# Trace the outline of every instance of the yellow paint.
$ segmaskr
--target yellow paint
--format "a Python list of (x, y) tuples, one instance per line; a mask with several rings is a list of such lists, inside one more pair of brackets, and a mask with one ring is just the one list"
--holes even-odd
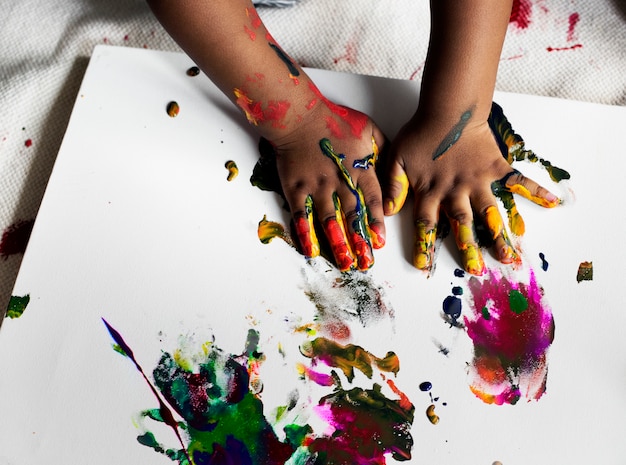
[(313, 206), (313, 201), (311, 196), (309, 194), (305, 202), (306, 220), (308, 224), (309, 233), (309, 237), (311, 242), (311, 253), (310, 258), (314, 258), (319, 256), (321, 252), (319, 242), (314, 225)]
[(236, 98), (236, 104), (241, 108), (245, 115), (248, 121), (255, 126), (259, 124), (259, 121), (247, 110), (254, 101), (248, 97), (244, 92), (237, 88), (236, 87), (233, 91)]
[(512, 233), (518, 236), (522, 236), (525, 232), (525, 224), (523, 219), (519, 213), (515, 205), (513, 205), (508, 211), (509, 222), (509, 226)]
[(434, 425), (435, 425), (439, 422), (440, 418), (438, 416), (435, 412), (435, 404), (430, 404), (426, 411), (426, 414), (430, 422)]
[(264, 215), (263, 219), (258, 223), (258, 227), (257, 232), (259, 240), (264, 244), (267, 244), (272, 241), (275, 237), (279, 237), (289, 244), (293, 246), (291, 239), (285, 231), (283, 226), (279, 223), (267, 220), (266, 215)]
[(228, 171), (227, 181), (231, 181), (235, 179), (238, 175), (239, 174), (239, 170), (236, 164), (233, 160), (230, 160), (225, 163), (225, 167)]
[(561, 202), (561, 200), (557, 198), (556, 200), (550, 201), (542, 197), (536, 196), (530, 193), (530, 192), (527, 188), (520, 184), (514, 184), (506, 187), (514, 194), (518, 194), (531, 201), (537, 204), (547, 208), (552, 208), (558, 206)]
[(474, 241), (474, 235), (471, 227), (460, 223), (456, 220), (450, 220), (454, 235), (456, 240), (457, 246), (461, 253), (464, 269), (471, 274), (481, 276), (485, 270), (485, 265), (480, 250)]
[(500, 214), (497, 207), (493, 206), (489, 206), (485, 212), (485, 220), (490, 231), (491, 231), (493, 239), (495, 239), (500, 235), (504, 229), (504, 224)]
[(401, 209), (405, 201), (408, 194), (409, 186), (409, 181), (407, 175), (403, 170), (402, 174), (393, 177), (392, 180), (399, 183), (401, 187), (400, 193), (388, 203), (388, 215), (394, 215), (398, 213)]
[(428, 229), (424, 222), (420, 221), (416, 223), (414, 237), (415, 237), (414, 246), (413, 265), (418, 269), (428, 271), (432, 269), (434, 256), (434, 250), (436, 238), (436, 229), (435, 227)]

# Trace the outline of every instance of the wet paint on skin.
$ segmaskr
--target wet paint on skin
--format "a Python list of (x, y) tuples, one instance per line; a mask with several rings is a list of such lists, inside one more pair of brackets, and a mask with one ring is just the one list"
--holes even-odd
[(371, 249), (371, 241), (366, 208), (362, 192), (356, 185), (349, 172), (343, 164), (344, 155), (335, 153), (329, 139), (323, 138), (319, 144), (323, 154), (334, 162), (348, 187), (355, 197), (356, 202), (355, 211), (355, 218), (350, 226), (353, 232), (351, 237), (352, 244), (355, 248), (357, 262), (359, 270), (368, 270), (374, 263), (374, 258)]
[(275, 128), (285, 128), (284, 120), (290, 107), (290, 103), (286, 101), (268, 101), (264, 109), (261, 103), (253, 101), (242, 89), (236, 88), (233, 91), (236, 98), (235, 103), (244, 113), (249, 123), (257, 127), (260, 123), (269, 122)]
[(239, 174), (239, 170), (235, 162), (231, 160), (230, 160), (225, 163), (225, 167), (228, 171), (227, 181), (231, 181), (235, 179), (238, 175)]
[(401, 187), (399, 194), (393, 199), (389, 201), (387, 208), (388, 209), (387, 214), (390, 215), (394, 215), (398, 213), (401, 209), (407, 197), (409, 189), (410, 184), (407, 175), (403, 170), (402, 174), (393, 177), (393, 181), (399, 183)]
[(431, 271), (434, 264), (436, 235), (436, 225), (428, 229), (424, 222), (418, 220), (414, 232), (414, 248), (413, 265), (418, 269), (426, 271)]
[(277, 222), (267, 220), (266, 214), (258, 224), (257, 232), (259, 240), (264, 244), (270, 243), (273, 239), (277, 237), (283, 240), (290, 246), (295, 248), (295, 245), (289, 234), (285, 229), (283, 225)]
[(434, 161), (446, 153), (460, 138), (464, 129), (470, 120), (474, 110), (473, 106), (462, 114), (458, 122), (454, 126), (446, 135), (434, 151), (432, 157)]
[(339, 368), (351, 383), (354, 378), (354, 368), (360, 371), (371, 380), (373, 373), (374, 366), (381, 371), (393, 373), (395, 376), (399, 371), (399, 360), (396, 354), (392, 352), (388, 352), (383, 358), (379, 358), (368, 352), (361, 347), (353, 344), (341, 345), (329, 339), (323, 337), (319, 337), (311, 341), (306, 341), (301, 347), (301, 353), (305, 356), (312, 359), (313, 363), (320, 361), (331, 367)]
[(478, 246), (474, 241), (474, 236), (471, 227), (460, 223), (458, 220), (450, 219), (450, 221), (458, 249), (461, 253), (462, 258), (462, 262), (466, 271), (473, 275), (480, 276), (485, 272), (485, 266), (482, 255)]
[(493, 102), (488, 121), (490, 127), (502, 154), (510, 165), (515, 161), (527, 160), (534, 163), (537, 162), (544, 167), (553, 181), (558, 182), (565, 180), (570, 179), (570, 174), (565, 170), (552, 165), (549, 161), (539, 157), (530, 150), (525, 149), (525, 142), (520, 135), (515, 132), (503, 112), (502, 108), (497, 103)]
[(513, 195), (506, 186), (505, 183), (509, 176), (508, 174), (503, 180), (494, 181), (491, 185), (492, 192), (496, 197), (500, 199), (507, 213), (509, 228), (512, 233), (518, 236), (522, 236), (525, 231), (525, 223), (518, 211), (516, 205)]
[(319, 243), (314, 225), (313, 202), (312, 198), (309, 194), (305, 201), (305, 216), (294, 219), (294, 226), (301, 251), (307, 258), (313, 258), (320, 255), (320, 248)]
[(329, 110), (339, 117), (350, 126), (352, 135), (357, 138), (361, 137), (363, 131), (368, 123), (368, 117), (364, 114), (333, 103), (324, 96), (314, 84), (310, 82), (309, 87), (316, 97), (326, 105)]
[(247, 96), (243, 90), (236, 88), (233, 91), (236, 98), (235, 104), (239, 106), (244, 113), (249, 123), (256, 126), (263, 120), (263, 113), (261, 105), (259, 102), (255, 102)]
[(6, 316), (12, 319), (21, 317), (28, 305), (30, 301), (30, 295), (28, 294), (24, 296), (11, 296), (9, 302), (6, 312)]
[(291, 77), (296, 77), (300, 75), (300, 72), (291, 59), (277, 44), (269, 42), (268, 44), (280, 59), (286, 65)]
[(497, 251), (499, 260), (504, 263), (511, 263), (515, 261), (519, 261), (520, 259), (511, 242), (503, 223), (502, 218), (497, 208), (493, 205), (488, 207), (485, 213), (485, 221), (489, 230), (491, 233), (494, 240), (501, 236), (505, 242), (505, 245), (502, 250)]
[(585, 262), (581, 262), (578, 268), (576, 280), (579, 284), (582, 281), (589, 281), (593, 280), (593, 266), (592, 262), (583, 261)]
[(21, 220), (7, 227), (2, 233), (0, 240), (0, 257), (6, 260), (10, 255), (22, 254), (25, 252), (34, 224), (34, 220)]
[(361, 159), (355, 160), (353, 162), (353, 168), (358, 168), (367, 170), (370, 166), (374, 167), (378, 159), (379, 155), (379, 150), (374, 138), (372, 136), (372, 142), (373, 152), (365, 157)]
[(336, 217), (327, 219), (323, 226), (325, 235), (328, 239), (337, 266), (340, 271), (347, 271), (354, 268), (355, 262), (355, 258), (347, 239), (344, 223), (343, 215), (340, 209), (336, 210)]
[(542, 288), (538, 285), (533, 271), (531, 269), (528, 284), (513, 281), (504, 276), (497, 270), (489, 270), (484, 279), (470, 278), (468, 285), (471, 295), (470, 304), (472, 315), (464, 317), (465, 326), (474, 346), (474, 357), (470, 369), (471, 377), (470, 388), (474, 394), (485, 402), (501, 405), (505, 403), (514, 404), (523, 397), (529, 400), (538, 400), (545, 392), (548, 369), (547, 364), (547, 352), (554, 338), (554, 322), (551, 310), (544, 300)]

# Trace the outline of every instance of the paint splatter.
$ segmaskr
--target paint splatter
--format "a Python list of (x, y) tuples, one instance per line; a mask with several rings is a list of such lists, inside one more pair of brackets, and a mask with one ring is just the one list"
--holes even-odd
[(11, 296), (7, 309), (6, 314), (7, 317), (12, 319), (21, 317), (24, 312), (30, 301), (30, 295), (26, 294), (28, 295), (22, 296)]
[(579, 13), (575, 12), (570, 15), (568, 19), (567, 41), (570, 42), (574, 41), (576, 38), (575, 29), (580, 20), (580, 16)]
[(543, 271), (547, 271), (549, 266), (549, 264), (546, 259), (544, 253), (540, 252), (539, 255), (539, 257), (541, 261), (541, 266)]
[(446, 153), (460, 138), (464, 129), (473, 115), (474, 106), (466, 111), (461, 115), (459, 120), (446, 135), (434, 151), (432, 157), (434, 161)]
[(582, 281), (589, 281), (593, 280), (593, 266), (592, 262), (583, 261), (585, 262), (581, 262), (578, 268), (576, 280), (579, 284)]
[(0, 241), (0, 257), (6, 260), (9, 256), (17, 254), (23, 254), (26, 249), (32, 230), (34, 224), (34, 220), (21, 220), (6, 228), (3, 232)]
[(285, 241), (289, 246), (295, 247), (295, 245), (289, 234), (285, 229), (283, 225), (277, 222), (269, 221), (265, 214), (263, 218), (258, 224), (257, 232), (259, 239), (263, 244), (267, 244), (277, 237)]
[(261, 102), (254, 101), (249, 97), (243, 89), (235, 88), (233, 91), (236, 98), (235, 102), (244, 113), (249, 123), (256, 126), (264, 122), (270, 122), (273, 128), (285, 128), (284, 120), (291, 104), (286, 100), (276, 101), (272, 100), (268, 101), (264, 109)]
[[(265, 415), (263, 403), (252, 385), (258, 366), (266, 358), (258, 346), (259, 334), (250, 329), (243, 353), (238, 355), (225, 353), (212, 341), (197, 345), (195, 341), (183, 340), (180, 347), (172, 354), (165, 351), (153, 372), (154, 387), (144, 374), (144, 378), (159, 401), (160, 408), (141, 411), (138, 426), (143, 430), (137, 437), (138, 442), (182, 465), (213, 463), (252, 465), (314, 464), (321, 465), (362, 463), (384, 465), (386, 454), (398, 460), (410, 460), (413, 443), (410, 431), (413, 420), (414, 406), (391, 382), (392, 391), (401, 397), (397, 400), (388, 399), (382, 392), (381, 385), (374, 383), (371, 389), (356, 387), (344, 390), (336, 374), (331, 374), (332, 384), (325, 378), (322, 386), (335, 385), (333, 392), (321, 398), (311, 410), (328, 425), (323, 432), (316, 432), (310, 424), (294, 422), (283, 425), (284, 440), (279, 439), (274, 426), (289, 420), (285, 414), (295, 408), (301, 397), (292, 391), (284, 405), (276, 409), (273, 418)], [(174, 422), (176, 430), (184, 431), (184, 441), (180, 435), (182, 449), (168, 448), (146, 427), (148, 421), (169, 424), (166, 418), (173, 417), (172, 409), (182, 420)], [(143, 371), (137, 363), (130, 348), (118, 332), (104, 321), (120, 351), (132, 360), (143, 375)], [(322, 348), (317, 356), (325, 357)], [(294, 415), (299, 419), (307, 415)], [(170, 412), (165, 418), (162, 412)]]
[(531, 0), (514, 0), (513, 3), (509, 23), (515, 25), (519, 30), (523, 30), (528, 28), (531, 22), (532, 4)]
[(436, 405), (432, 404), (428, 406), (426, 411), (426, 415), (430, 422), (434, 425), (438, 424), (440, 419), (438, 415), (435, 412), (435, 406)]
[(27, 148), (31, 147), (33, 143), (31, 138), (30, 140), (30, 138), (26, 140), (24, 144)]
[(194, 77), (200, 74), (200, 70), (199, 67), (195, 66), (191, 66), (193, 67), (188, 68), (186, 72), (187, 75), (191, 77)]
[(228, 171), (227, 181), (231, 181), (235, 179), (238, 175), (239, 174), (239, 170), (236, 164), (233, 160), (230, 160), (225, 163), (225, 167)]
[(169, 116), (173, 118), (179, 115), (180, 109), (179, 105), (176, 101), (172, 101), (168, 103), (166, 107), (166, 111)]
[(547, 361), (547, 352), (554, 338), (554, 320), (550, 309), (543, 298), (543, 289), (537, 284), (534, 272), (530, 269), (529, 284), (514, 282), (503, 276), (497, 270), (490, 270), (484, 280), (473, 277), (467, 282), (471, 293), (471, 306), (474, 314), (464, 317), (468, 334), (474, 343), (474, 358), (470, 368), (471, 378), (470, 388), (475, 395), (486, 403), (501, 405), (505, 403), (514, 404), (523, 397), (529, 400), (538, 400), (545, 392), (548, 372)]
[(545, 49), (549, 52), (573, 50), (578, 49), (583, 47), (583, 45), (581, 44), (575, 44), (575, 45), (564, 47), (552, 47), (550, 46)]
[(419, 388), (421, 391), (426, 392), (430, 391), (432, 388), (432, 383), (428, 381), (423, 381), (425, 382), (420, 383)]

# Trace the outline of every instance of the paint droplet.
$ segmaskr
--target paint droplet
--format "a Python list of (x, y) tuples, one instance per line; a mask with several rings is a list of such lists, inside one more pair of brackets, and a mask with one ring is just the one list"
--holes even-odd
[(509, 293), (509, 304), (512, 311), (517, 314), (521, 314), (528, 309), (528, 301), (524, 295), (518, 290), (512, 289)]
[(454, 320), (458, 319), (461, 315), (462, 303), (460, 299), (454, 296), (449, 296), (444, 299), (443, 306), (443, 310), (445, 314), (449, 316)]
[(30, 138), (25, 141), (25, 146), (27, 147), (31, 147), (32, 145), (32, 138), (31, 140)]
[(426, 392), (431, 390), (432, 388), (432, 383), (428, 381), (423, 381), (425, 382), (420, 383), (419, 388), (421, 391)]
[(186, 72), (187, 75), (192, 77), (196, 76), (200, 74), (200, 69), (196, 66), (191, 66)]
[(18, 318), (22, 315), (28, 304), (30, 300), (30, 296), (28, 294), (24, 296), (11, 296), (7, 309), (6, 316), (10, 318)]
[(235, 179), (238, 175), (239, 171), (237, 166), (235, 162), (231, 160), (230, 160), (225, 163), (225, 167), (228, 171), (227, 181), (231, 181)]
[(454, 286), (452, 289), (452, 294), (456, 296), (463, 295), (463, 288), (459, 286)]
[(457, 269), (454, 270), (454, 275), (455, 277), (459, 277), (461, 278), (465, 276), (465, 271), (457, 268)]
[(487, 307), (483, 307), (481, 311), (482, 317), (486, 320), (490, 320), (491, 316), (488, 308)]
[(543, 270), (543, 271), (547, 271), (549, 266), (549, 263), (546, 261), (545, 256), (543, 253), (539, 253), (539, 257), (541, 260), (541, 266)]
[(434, 425), (435, 425), (439, 422), (440, 418), (436, 415), (435, 410), (435, 404), (430, 404), (426, 411), (426, 414), (430, 422)]
[(179, 114), (180, 109), (179, 105), (176, 101), (172, 101), (170, 102), (169, 102), (166, 108), (167, 113), (170, 117), (174, 118), (175, 117)]
[(580, 263), (577, 274), (577, 282), (585, 281), (589, 281), (593, 280), (593, 267), (592, 262), (585, 262)]

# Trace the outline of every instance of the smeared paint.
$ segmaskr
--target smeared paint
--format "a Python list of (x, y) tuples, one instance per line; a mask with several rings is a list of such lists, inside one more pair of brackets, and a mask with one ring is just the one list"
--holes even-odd
[(374, 138), (372, 137), (373, 152), (362, 159), (358, 159), (353, 161), (353, 167), (367, 170), (370, 167), (374, 167), (378, 159), (379, 154), (378, 147), (376, 143)]
[(341, 118), (345, 122), (350, 126), (351, 132), (354, 137), (360, 138), (368, 122), (368, 117), (364, 114), (340, 105), (334, 103), (327, 99), (313, 83), (309, 83), (310, 90), (314, 93), (315, 97), (325, 104), (330, 111)]
[(458, 249), (461, 252), (462, 262), (466, 271), (473, 275), (480, 276), (485, 272), (485, 266), (482, 255), (480, 251), (479, 246), (475, 243), (472, 228), (466, 225), (462, 224), (457, 220), (451, 219), (450, 221)]
[(538, 400), (545, 393), (548, 369), (547, 364), (547, 352), (554, 338), (554, 320), (550, 309), (543, 299), (543, 290), (538, 285), (533, 271), (531, 269), (528, 284), (511, 281), (496, 270), (489, 270), (486, 276), (482, 279), (472, 277), (468, 283), (471, 294), (472, 315), (464, 317), (467, 332), (474, 344), (474, 358), (470, 369), (471, 377), (470, 388), (475, 395), (485, 402), (500, 405), (505, 403), (514, 404), (523, 397), (529, 400)]
[(239, 88), (235, 88), (233, 92), (236, 98), (235, 103), (244, 113), (249, 123), (253, 125), (257, 126), (261, 123), (268, 122), (275, 128), (286, 128), (284, 121), (291, 104), (286, 100), (277, 101), (271, 100), (267, 102), (264, 109), (261, 102), (257, 102), (253, 100), (247, 95), (245, 91)]
[(336, 265), (340, 271), (347, 271), (354, 268), (356, 263), (354, 253), (349, 243), (345, 226), (345, 221), (338, 196), (334, 193), (333, 198), (335, 209), (335, 217), (326, 220), (323, 226), (325, 235), (329, 242)]
[(593, 266), (592, 262), (583, 261), (585, 262), (581, 262), (578, 268), (576, 280), (579, 284), (582, 281), (589, 281), (593, 280)]
[(291, 78), (299, 76), (300, 72), (291, 59), (277, 44), (270, 42), (269, 41), (269, 45), (276, 54), (281, 61), (285, 64), (289, 72)]
[(518, 211), (516, 205), (513, 195), (506, 186), (506, 182), (510, 174), (500, 180), (494, 181), (491, 185), (491, 189), (493, 194), (500, 199), (507, 213), (509, 228), (512, 233), (518, 236), (522, 236), (525, 231), (525, 223)]
[(7, 227), (3, 232), (0, 241), (0, 257), (6, 260), (9, 256), (24, 253), (26, 249), (32, 230), (34, 224), (34, 220), (21, 220)]
[(289, 246), (296, 247), (289, 234), (285, 229), (283, 225), (277, 222), (269, 221), (265, 214), (262, 220), (258, 224), (257, 232), (259, 239), (263, 244), (267, 244), (277, 237), (285, 241)]
[(426, 415), (430, 422), (434, 425), (438, 424), (440, 419), (438, 415), (435, 412), (435, 406), (436, 405), (432, 404), (427, 407), (426, 411)]
[(310, 194), (305, 201), (305, 209), (303, 217), (294, 218), (294, 227), (298, 241), (298, 244), (302, 254), (309, 258), (313, 258), (320, 255), (320, 247), (314, 224), (313, 202)]
[(578, 49), (583, 47), (583, 45), (581, 44), (575, 44), (575, 45), (564, 47), (552, 47), (550, 46), (545, 49), (549, 52), (573, 50)]
[(233, 160), (230, 160), (225, 163), (225, 167), (228, 171), (227, 181), (231, 181), (235, 179), (238, 175), (239, 174), (239, 170), (236, 164)]
[(195, 66), (191, 66), (193, 67), (188, 68), (186, 72), (187, 75), (191, 77), (194, 77), (200, 74), (200, 70), (199, 67)]
[(426, 271), (431, 271), (434, 265), (436, 237), (436, 226), (428, 228), (423, 221), (417, 221), (414, 230), (414, 240), (413, 265), (418, 269)]
[(501, 107), (497, 103), (493, 102), (490, 114), (488, 120), (489, 125), (495, 138), (503, 156), (510, 165), (515, 161), (527, 160), (534, 163), (538, 162), (546, 170), (553, 181), (558, 182), (563, 180), (570, 179), (570, 174), (565, 170), (552, 165), (549, 161), (539, 157), (530, 150), (525, 149), (525, 142), (522, 137), (515, 132), (505, 115)]
[(491, 233), (492, 239), (496, 239), (501, 236), (505, 243), (502, 247), (502, 249), (497, 251), (499, 260), (504, 263), (511, 263), (520, 259), (519, 258), (509, 238), (500, 214), (497, 208), (493, 205), (488, 207), (485, 213), (485, 220), (487, 227)]
[(397, 182), (400, 186), (399, 194), (388, 202), (386, 214), (390, 215), (394, 215), (398, 213), (401, 209), (403, 205), (408, 194), (410, 184), (408, 178), (408, 177), (403, 170), (402, 173), (393, 177), (393, 182)]
[(464, 129), (467, 125), (474, 111), (474, 107), (467, 110), (461, 115), (459, 120), (453, 127), (444, 137), (433, 153), (432, 158), (434, 161), (445, 154), (460, 138)]
[(350, 226), (351, 226), (353, 233), (351, 237), (351, 244), (354, 249), (354, 254), (356, 255), (357, 265), (360, 270), (367, 270), (374, 264), (367, 213), (362, 192), (357, 186), (347, 169), (343, 164), (343, 160), (346, 155), (336, 153), (328, 139), (324, 138), (319, 143), (322, 153), (334, 162), (348, 187), (354, 196), (356, 201), (355, 212), (355, 217)]
[[(252, 387), (256, 368), (265, 358), (258, 346), (259, 334), (250, 329), (243, 354), (237, 355), (225, 353), (213, 342), (203, 343), (199, 349), (190, 349), (194, 341), (185, 340), (173, 355), (164, 351), (153, 373), (154, 385), (143, 375), (162, 407), (141, 412), (138, 427), (143, 430), (137, 437), (138, 442), (182, 465), (218, 463), (222, 464), (255, 465), (314, 464), (322, 465), (362, 463), (384, 465), (388, 454), (398, 460), (410, 460), (413, 441), (410, 433), (415, 407), (393, 382), (387, 383), (399, 399), (393, 401), (384, 395), (379, 384), (374, 383), (372, 389), (354, 388), (344, 390), (335, 372), (327, 376), (301, 364), (297, 367), (300, 374), (323, 386), (335, 386), (332, 393), (321, 398), (313, 410), (328, 426), (323, 432), (315, 432), (311, 424), (288, 423), (287, 412), (294, 411), (300, 398), (297, 390), (290, 393), (286, 403), (278, 406), (273, 415), (266, 416), (263, 403)], [(170, 416), (177, 430), (185, 431), (181, 449), (166, 448), (146, 426), (148, 420), (168, 424)], [(107, 328), (123, 354), (129, 357), (143, 374), (130, 348), (118, 333), (105, 322)], [(279, 440), (272, 422), (283, 424), (284, 440)], [(175, 422), (165, 400), (182, 420)], [(296, 419), (308, 416), (295, 414)]]
[(544, 253), (540, 252), (539, 255), (539, 257), (541, 261), (541, 266), (543, 271), (547, 271), (549, 266), (549, 264), (546, 259)]
[(567, 41), (570, 42), (576, 39), (575, 31), (576, 27), (580, 20), (580, 16), (579, 13), (575, 12), (570, 15), (568, 19)]
[(166, 111), (169, 116), (173, 118), (179, 115), (180, 109), (179, 104), (175, 101), (171, 101), (167, 104), (166, 109)]
[(373, 373), (373, 366), (376, 366), (379, 370), (392, 373), (397, 374), (399, 370), (399, 360), (396, 354), (392, 352), (388, 352), (383, 358), (379, 358), (368, 352), (361, 347), (353, 344), (341, 345), (329, 339), (323, 337), (319, 337), (311, 341), (306, 341), (301, 347), (301, 353), (315, 362), (320, 361), (331, 367), (339, 368), (351, 383), (354, 378), (354, 369), (361, 371), (366, 377), (371, 378)]
[(30, 301), (30, 295), (28, 294), (24, 296), (11, 296), (9, 302), (6, 312), (6, 316), (12, 319), (21, 317), (24, 312)]
[(523, 30), (528, 28), (531, 22), (532, 3), (531, 0), (514, 0), (513, 3), (509, 23), (515, 25), (518, 29)]

